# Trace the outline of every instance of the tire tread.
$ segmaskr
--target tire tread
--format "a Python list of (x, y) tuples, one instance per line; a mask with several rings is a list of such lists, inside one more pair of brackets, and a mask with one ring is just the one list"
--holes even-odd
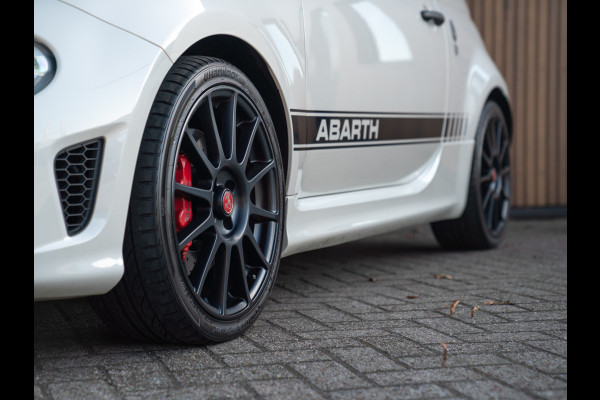
[[(156, 146), (164, 141), (162, 133), (168, 122), (170, 106), (176, 103), (177, 97), (182, 91), (188, 79), (199, 69), (211, 63), (224, 61), (215, 58), (196, 56), (185, 56), (176, 63), (161, 86), (151, 109), (140, 146), (130, 203), (130, 210), (126, 225), (123, 251), (126, 259), (124, 276), (118, 284), (105, 295), (90, 297), (90, 304), (104, 322), (115, 331), (134, 340), (143, 341), (205, 344), (211, 341), (201, 337), (193, 325), (189, 322), (171, 288), (172, 284), (163, 263), (162, 245), (155, 219), (158, 201), (154, 190), (150, 196), (142, 188), (156, 183), (147, 173), (156, 175), (159, 170), (157, 163), (162, 145)], [(153, 256), (145, 257), (149, 252)]]

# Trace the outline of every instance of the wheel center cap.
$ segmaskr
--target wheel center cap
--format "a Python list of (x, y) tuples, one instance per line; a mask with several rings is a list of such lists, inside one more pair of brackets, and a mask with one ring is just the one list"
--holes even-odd
[(234, 200), (232, 192), (228, 189), (224, 189), (221, 195), (221, 201), (222, 209), (223, 213), (227, 216), (229, 216), (232, 214), (234, 206)]

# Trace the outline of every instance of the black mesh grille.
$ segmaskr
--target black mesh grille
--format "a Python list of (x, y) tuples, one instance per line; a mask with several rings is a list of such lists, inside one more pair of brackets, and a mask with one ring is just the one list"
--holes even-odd
[(97, 139), (75, 145), (62, 150), (55, 159), (55, 171), (58, 189), (68, 235), (73, 235), (81, 231), (89, 221), (93, 208), (100, 168), (103, 143), (103, 139)]

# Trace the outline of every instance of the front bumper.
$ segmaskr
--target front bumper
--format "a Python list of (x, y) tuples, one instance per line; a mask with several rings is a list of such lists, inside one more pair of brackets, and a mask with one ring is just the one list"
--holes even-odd
[[(105, 293), (119, 281), (123, 273), (122, 247), (131, 186), (139, 146), (149, 110), (163, 78), (172, 64), (161, 48), (75, 8), (60, 2), (34, 1), (34, 39), (43, 43), (51, 49), (57, 61), (57, 72), (50, 84), (34, 97), (34, 300), (65, 298)], [(57, 154), (73, 145), (100, 138), (103, 143), (103, 152), (94, 205), (90, 220), (81, 232), (68, 235), (57, 188), (55, 161)]]

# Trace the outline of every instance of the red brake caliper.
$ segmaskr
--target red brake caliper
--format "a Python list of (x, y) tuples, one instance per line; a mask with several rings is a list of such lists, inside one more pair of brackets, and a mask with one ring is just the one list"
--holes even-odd
[[(189, 224), (192, 219), (192, 213), (191, 202), (187, 196), (183, 195), (176, 195), (174, 201), (174, 205), (176, 224), (176, 230), (179, 231)], [(183, 185), (191, 186), (191, 168), (188, 158), (183, 154), (179, 154), (177, 160), (175, 176), (176, 182)], [(187, 253), (192, 243), (191, 241), (186, 244), (182, 251), (182, 257), (185, 262), (186, 253)]]

